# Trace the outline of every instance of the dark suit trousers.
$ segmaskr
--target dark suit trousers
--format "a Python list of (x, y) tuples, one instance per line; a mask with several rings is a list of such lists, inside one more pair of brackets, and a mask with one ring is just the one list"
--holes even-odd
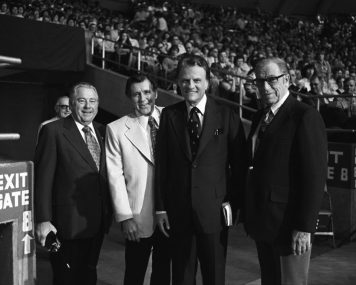
[(197, 261), (199, 260), (204, 285), (218, 285), (225, 284), (225, 274), (226, 254), (228, 230), (225, 228), (218, 232), (210, 234), (196, 233), (192, 233), (186, 232), (172, 235), (172, 261), (173, 285), (194, 285), (197, 268)]
[(126, 240), (125, 253), (125, 262), (126, 266), (125, 270), (124, 285), (143, 285), (148, 262), (151, 253), (152, 251), (152, 262), (151, 285), (170, 285), (170, 268), (171, 260), (169, 240), (156, 227), (156, 230), (152, 236), (148, 238), (141, 238), (139, 242), (135, 242)]
[(100, 251), (103, 241), (104, 234), (102, 231), (92, 238), (68, 240), (61, 240), (61, 247), (58, 253), (51, 253), (50, 257), (53, 273), (53, 285), (95, 285), (97, 281), (97, 274), (96, 269), (99, 257)]
[(285, 254), (286, 251), (284, 247), (277, 246), (273, 244), (264, 242), (256, 241), (256, 245), (257, 249), (261, 272), (261, 285), (278, 285), (282, 284), (295, 285), (305, 285), (307, 284), (311, 250), (302, 255)]

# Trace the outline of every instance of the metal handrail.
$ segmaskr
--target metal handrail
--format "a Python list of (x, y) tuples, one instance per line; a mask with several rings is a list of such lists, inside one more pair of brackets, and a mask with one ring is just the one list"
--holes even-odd
[(12, 65), (21, 64), (22, 62), (23, 61), (19, 58), (12, 57), (0, 55), (0, 63), (2, 63)]
[(9, 140), (19, 140), (20, 138), (20, 134), (16, 133), (0, 133), (0, 141)]

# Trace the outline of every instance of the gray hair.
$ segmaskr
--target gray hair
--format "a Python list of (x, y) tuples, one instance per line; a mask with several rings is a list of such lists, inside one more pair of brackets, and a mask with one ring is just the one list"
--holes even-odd
[(98, 92), (97, 92), (96, 88), (92, 85), (86, 82), (80, 82), (76, 84), (71, 88), (71, 90), (69, 96), (71, 103), (75, 98), (75, 97), (77, 94), (79, 88), (85, 88), (93, 90), (98, 97), (99, 98)]

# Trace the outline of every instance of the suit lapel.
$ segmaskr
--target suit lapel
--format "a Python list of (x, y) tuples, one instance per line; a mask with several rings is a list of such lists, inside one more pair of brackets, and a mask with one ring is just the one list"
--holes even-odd
[(65, 119), (64, 120), (64, 126), (65, 130), (64, 135), (65, 137), (68, 141), (78, 152), (83, 158), (91, 167), (97, 171), (97, 168), (95, 163), (90, 153), (88, 148), (81, 135), (75, 123), (73, 118), (70, 116)]
[(140, 153), (152, 163), (153, 163), (150, 150), (149, 145), (147, 142), (147, 137), (138, 120), (135, 116), (129, 116), (126, 122), (127, 130), (125, 133), (125, 135), (132, 144), (138, 149)]
[(172, 116), (171, 121), (171, 125), (172, 125), (178, 141), (181, 146), (182, 150), (189, 160), (191, 160), (190, 140), (187, 128), (187, 122), (188, 118), (186, 105), (184, 100), (182, 102), (178, 104), (176, 109)]
[(252, 122), (251, 129), (247, 140), (248, 150), (248, 158), (249, 158), (251, 162), (254, 155), (254, 150), (256, 153), (256, 150), (254, 144), (256, 144), (256, 139), (257, 133), (256, 135), (257, 129), (264, 113), (263, 110), (259, 110), (256, 114)]
[(199, 143), (198, 151), (197, 153), (197, 157), (201, 154), (209, 141), (214, 135), (214, 131), (219, 127), (220, 119), (219, 109), (217, 107), (215, 103), (211, 98), (207, 97), (207, 101), (205, 111), (203, 125), (201, 137)]
[(275, 134), (281, 129), (281, 125), (285, 122), (290, 115), (290, 107), (293, 103), (295, 99), (293, 99), (291, 95), (289, 95), (285, 102), (284, 102), (271, 122), (265, 131), (263, 137), (260, 142), (258, 147), (255, 152), (254, 160), (257, 159), (260, 154), (264, 152), (265, 142), (269, 141), (269, 138)]

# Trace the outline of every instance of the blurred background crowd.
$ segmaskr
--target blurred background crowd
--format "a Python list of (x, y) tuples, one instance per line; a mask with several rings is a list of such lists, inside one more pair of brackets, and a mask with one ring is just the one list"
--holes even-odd
[(210, 65), (212, 73), (211, 93), (239, 103), (240, 97), (246, 105), (254, 108), (258, 108), (258, 95), (253, 81), (254, 77), (253, 66), (257, 59), (275, 56), (286, 60), (290, 69), (291, 85), (290, 90), (299, 99), (318, 108), (326, 118), (327, 127), (344, 127), (350, 117), (356, 116), (355, 82), (356, 78), (356, 17), (351, 15), (304, 17), (277, 15), (273, 16), (257, 10), (248, 11), (225, 7), (218, 8), (206, 5), (168, 1), (132, 1), (129, 12), (124, 14), (101, 7), (97, 2), (73, 1), (26, 0), (2, 1), (0, 14), (5, 14), (32, 20), (48, 22), (84, 29), (88, 47), (88, 60), (102, 67), (102, 55), (104, 54), (106, 68), (129, 75), (131, 68), (137, 69), (137, 64), (144, 71), (163, 79), (160, 83), (161, 87), (176, 92), (175, 71), (180, 54), (193, 53), (203, 55)]

